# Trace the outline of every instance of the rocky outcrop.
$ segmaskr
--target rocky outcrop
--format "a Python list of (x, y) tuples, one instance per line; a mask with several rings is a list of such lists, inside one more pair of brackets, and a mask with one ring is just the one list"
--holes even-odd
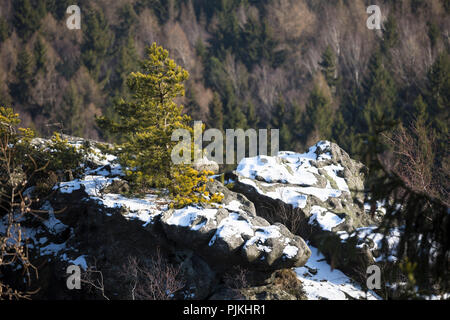
[[(363, 181), (365, 169), (362, 165), (350, 159), (347, 154), (334, 144), (322, 141), (302, 155), (284, 151), (277, 157), (244, 158), (236, 170), (234, 188), (230, 189), (217, 181), (208, 183), (207, 188), (210, 194), (223, 193), (223, 203), (214, 205), (190, 206), (180, 209), (171, 209), (169, 199), (163, 190), (154, 190), (140, 198), (123, 196), (129, 193), (129, 186), (122, 178), (122, 171), (113, 156), (92, 156), (82, 178), (60, 183), (54, 187), (54, 194), (41, 209), (45, 212), (42, 220), (31, 217), (22, 223), (33, 260), (39, 267), (40, 298), (72, 299), (77, 298), (103, 298), (98, 290), (69, 291), (66, 286), (66, 267), (73, 264), (79, 265), (85, 273), (88, 268), (102, 272), (106, 294), (112, 299), (132, 299), (132, 284), (130, 258), (135, 257), (145, 265), (160, 251), (164, 259), (178, 268), (183, 280), (183, 289), (178, 291), (174, 297), (180, 299), (302, 299), (323, 297), (312, 294), (325, 284), (332, 290), (341, 292), (340, 284), (325, 279), (329, 272), (314, 271), (315, 266), (329, 267), (317, 253), (309, 259), (318, 246), (333, 267), (344, 268), (373, 259), (372, 252), (379, 247), (379, 238), (374, 238), (374, 245), (369, 249), (361, 245), (362, 241), (355, 232), (373, 220), (364, 211)], [(232, 268), (238, 266), (248, 272), (252, 280), (244, 287), (234, 289), (223, 285), (225, 277)], [(288, 220), (277, 221), (278, 209), (301, 216), (302, 230), (295, 235)], [(361, 290), (353, 286), (350, 279), (345, 278), (345, 285), (360, 296)], [(83, 145), (83, 140), (73, 138), (73, 145)], [(356, 249), (362, 251), (356, 255), (348, 250)], [(314, 288), (305, 293), (301, 287)], [(46, 144), (44, 140), (34, 140), (38, 144)], [(0, 232), (4, 223), (0, 220)]]
[[(310, 250), (301, 237), (294, 235), (283, 225), (270, 223), (256, 214), (255, 205), (244, 196), (231, 191), (215, 180), (207, 185), (211, 193), (219, 192), (225, 196), (221, 205), (191, 206), (180, 209), (170, 209), (170, 200), (157, 190), (141, 198), (128, 198), (119, 193), (128, 191), (128, 185), (121, 179), (120, 170), (111, 163), (94, 169), (88, 169), (83, 178), (61, 183), (56, 186), (54, 195), (41, 210), (49, 211), (48, 220), (44, 224), (55, 234), (51, 237), (48, 231), (37, 221), (31, 221), (30, 240), (36, 250), (36, 258), (50, 259), (51, 269), (42, 269), (43, 279), (54, 279), (48, 283), (59, 283), (57, 295), (61, 297), (73, 297), (74, 293), (65, 289), (65, 268), (71, 264), (78, 264), (84, 269), (94, 266), (101, 268), (105, 281), (105, 288), (116, 288), (110, 293), (116, 298), (130, 299), (130, 291), (124, 278), (123, 268), (127, 269), (128, 258), (137, 257), (144, 262), (154, 255), (156, 248), (162, 248), (162, 252), (179, 266), (186, 282), (183, 290), (177, 294), (183, 299), (205, 299), (213, 293), (220, 278), (230, 267), (240, 265), (248, 270), (269, 273), (279, 269), (303, 266), (310, 256)], [(43, 288), (42, 295), (55, 289)], [(62, 210), (58, 215), (53, 213)]]
[(299, 234), (321, 250), (334, 265), (343, 269), (352, 268), (356, 265), (363, 267), (374, 260), (370, 251), (363, 246), (357, 246), (351, 241), (342, 241), (341, 233), (351, 234), (360, 228), (379, 223), (376, 215), (372, 215), (367, 212), (365, 205), (364, 181), (367, 171), (363, 164), (354, 160), (336, 144), (326, 141), (320, 141), (305, 153), (281, 152), (276, 157), (262, 156), (243, 159), (238, 166), (234, 174), (234, 186), (232, 190), (243, 194), (256, 205), (257, 214), (268, 218), (271, 222), (282, 221), (286, 211), (295, 216), (299, 216), (302, 225), (298, 227)]
[(168, 210), (162, 213), (160, 222), (167, 237), (181, 246), (189, 246), (212, 263), (223, 267), (225, 262), (234, 265), (242, 265), (248, 268), (268, 271), (304, 265), (310, 255), (310, 251), (301, 237), (293, 235), (286, 227), (280, 224), (272, 225), (263, 218), (256, 216), (254, 205), (243, 196), (230, 191), (218, 182), (216, 181), (209, 185), (210, 192), (218, 192), (224, 194), (224, 199), (221, 205), (208, 208), (194, 207), (190, 206), (179, 210)]

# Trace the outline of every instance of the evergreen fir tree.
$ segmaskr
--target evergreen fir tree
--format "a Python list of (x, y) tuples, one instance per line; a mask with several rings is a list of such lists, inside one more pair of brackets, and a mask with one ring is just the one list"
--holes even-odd
[(9, 36), (9, 27), (7, 22), (4, 18), (0, 17), (0, 43), (4, 42)]
[(82, 49), (82, 61), (95, 77), (98, 77), (101, 67), (103, 59), (105, 58), (112, 41), (107, 22), (102, 12), (93, 10), (86, 15), (85, 23), (83, 24), (84, 28), (84, 41)]
[(223, 128), (224, 123), (223, 110), (223, 106), (222, 102), (218, 93), (214, 92), (213, 97), (213, 99), (210, 105), (210, 126), (214, 128), (216, 128), (222, 131), (224, 130), (224, 126)]
[(32, 86), (33, 74), (33, 58), (31, 54), (25, 49), (20, 51), (18, 56), (18, 60), (15, 71), (16, 82), (11, 84), (11, 94), (17, 101), (21, 103), (25, 103), (28, 101), (30, 94), (30, 90)]
[(445, 144), (448, 143), (448, 130), (450, 103), (450, 55), (445, 52), (438, 56), (438, 57), (428, 73), (427, 94), (428, 106), (428, 110), (432, 124), (435, 129), (439, 139), (443, 142), (441, 146), (445, 148)]
[(247, 114), (247, 123), (249, 128), (252, 128), (257, 129), (260, 121), (255, 108), (254, 104), (251, 102), (248, 103)]
[(312, 132), (315, 128), (317, 130), (320, 136), (320, 139), (331, 139), (332, 126), (333, 122), (333, 114), (330, 103), (329, 99), (323, 94), (317, 86), (315, 86), (312, 91), (306, 106), (306, 120), (304, 124), (305, 128), (309, 129), (308, 132)]
[(422, 124), (426, 124), (428, 120), (428, 116), (427, 109), (428, 107), (423, 98), (420, 94), (414, 102), (414, 116), (416, 120)]
[(337, 82), (337, 77), (336, 58), (335, 54), (331, 46), (328, 46), (322, 56), (322, 60), (319, 64), (321, 67), (326, 80), (330, 88), (336, 86)]
[(120, 47), (117, 54), (117, 62), (118, 62), (116, 71), (117, 77), (117, 82), (115, 86), (118, 93), (122, 96), (126, 94), (127, 85), (126, 82), (129, 74), (138, 67), (138, 58), (135, 47), (134, 39), (130, 36), (125, 39), (125, 43), (122, 45)]
[(46, 70), (46, 57), (47, 49), (45, 45), (40, 37), (39, 36), (37, 40), (35, 43), (34, 47), (35, 67), (35, 71), (36, 73), (40, 71), (44, 72), (45, 74)]
[(384, 65), (382, 54), (378, 50), (372, 57), (369, 64), (369, 72), (366, 81), (364, 85), (365, 89), (366, 102), (363, 113), (363, 117), (366, 128), (366, 130), (377, 130), (374, 128), (380, 125), (380, 124), (385, 123), (389, 125), (393, 123), (396, 116), (396, 104), (398, 93), (391, 73), (387, 71)]
[(67, 129), (68, 133), (77, 136), (83, 136), (84, 123), (81, 118), (83, 102), (77, 89), (74, 83), (71, 82), (64, 96), (61, 111), (58, 115), (57, 119), (63, 127)]
[(290, 148), (292, 140), (292, 135), (290, 131), (288, 120), (288, 116), (286, 103), (283, 97), (279, 95), (276, 103), (274, 109), (274, 113), (271, 119), (271, 128), (280, 130), (279, 132), (280, 144), (280, 148), (287, 150)]
[(398, 33), (396, 20), (394, 16), (390, 15), (387, 20), (384, 26), (383, 35), (382, 49), (384, 53), (387, 53), (389, 49), (390, 49), (396, 45), (398, 40)]
[(42, 16), (42, 6), (40, 10), (36, 10), (31, 4), (30, 0), (15, 0), (14, 3), (14, 18), (13, 22), (15, 27), (18, 34), (22, 39), (26, 39), (30, 37), (32, 33), (40, 27), (40, 13)]

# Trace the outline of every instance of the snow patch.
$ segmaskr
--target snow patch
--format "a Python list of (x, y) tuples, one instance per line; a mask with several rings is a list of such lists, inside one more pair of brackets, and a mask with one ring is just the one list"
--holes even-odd
[(312, 253), (305, 267), (294, 268), (298, 278), (302, 283), (307, 296), (309, 300), (317, 300), (321, 299), (334, 300), (364, 299), (373, 300), (380, 300), (381, 298), (375, 293), (371, 291), (364, 292), (360, 286), (354, 282), (342, 272), (336, 269), (332, 270), (330, 265), (325, 261), (325, 257), (314, 246), (308, 245)]
[(328, 231), (332, 231), (332, 229), (340, 224), (345, 221), (345, 217), (344, 220), (335, 214), (322, 207), (318, 206), (313, 206), (311, 210), (311, 214), (312, 214), (309, 220), (309, 224), (314, 224), (316, 221), (322, 229)]

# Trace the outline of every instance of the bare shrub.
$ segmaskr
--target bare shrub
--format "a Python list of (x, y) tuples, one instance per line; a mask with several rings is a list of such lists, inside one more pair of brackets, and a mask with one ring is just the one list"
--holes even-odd
[(261, 215), (272, 224), (278, 222), (282, 224), (288, 228), (293, 234), (299, 235), (306, 239), (310, 236), (312, 229), (308, 222), (304, 212), (300, 209), (281, 203), (274, 204), (268, 203), (264, 203), (262, 206)]
[(97, 269), (97, 265), (95, 260), (94, 264), (88, 267), (86, 271), (81, 274), (81, 282), (86, 284), (90, 286), (90, 288), (100, 291), (101, 295), (107, 300), (111, 300), (106, 296), (105, 292), (104, 279), (102, 271), (98, 270)]
[(121, 273), (131, 285), (131, 296), (132, 300), (170, 300), (174, 298), (174, 294), (183, 288), (185, 283), (180, 278), (180, 267), (176, 267), (168, 263), (166, 259), (162, 255), (159, 249), (157, 249), (156, 253), (150, 261), (143, 261), (135, 257), (130, 256), (127, 263), (122, 266)]
[(238, 299), (242, 297), (242, 293), (241, 290), (250, 287), (249, 281), (248, 280), (249, 274), (248, 270), (240, 266), (234, 266), (229, 273), (224, 274), (223, 279), (225, 286), (230, 289), (234, 296), (234, 298)]
[(395, 173), (410, 189), (416, 192), (429, 194), (430, 196), (441, 199), (448, 207), (450, 204), (448, 194), (449, 187), (445, 169), (446, 162), (444, 161), (442, 166), (438, 165), (435, 159), (437, 145), (435, 135), (417, 120), (407, 128), (401, 126), (393, 132), (391, 136), (383, 135), (393, 149), (393, 158), (389, 163), (384, 159), (385, 165), (388, 169)]
[(247, 288), (249, 285), (247, 278), (248, 280), (248, 270), (240, 266), (234, 266), (231, 272), (225, 274), (223, 278), (225, 285), (229, 288), (234, 290), (238, 289)]

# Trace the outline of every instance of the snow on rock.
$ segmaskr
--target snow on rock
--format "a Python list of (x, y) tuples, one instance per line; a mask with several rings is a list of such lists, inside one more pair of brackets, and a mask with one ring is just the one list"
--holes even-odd
[(108, 175), (114, 175), (118, 170), (116, 172), (112, 173), (106, 170), (97, 170), (96, 173), (101, 175), (87, 175), (82, 178), (67, 182), (60, 183), (53, 188), (64, 194), (69, 194), (75, 191), (80, 190), (84, 191), (88, 196), (88, 200), (93, 200), (97, 201), (107, 208), (122, 208), (127, 211), (126, 218), (131, 219), (137, 219), (142, 221), (145, 226), (164, 210), (167, 210), (168, 206), (167, 207), (168, 200), (160, 198), (156, 195), (149, 194), (144, 196), (143, 198), (128, 198), (120, 194), (108, 193), (103, 192), (104, 189), (109, 186), (115, 181), (120, 181), (119, 177), (110, 178)]
[(318, 223), (322, 230), (331, 231), (335, 227), (342, 223), (345, 219), (340, 218), (339, 216), (335, 214), (330, 212), (325, 208), (318, 206), (313, 206), (311, 210), (312, 215), (309, 220), (310, 225), (311, 224)]
[[(77, 250), (67, 244), (73, 235), (72, 229), (60, 221), (55, 213), (50, 203), (47, 201), (40, 209), (43, 213), (40, 214), (40, 219), (37, 219), (32, 216), (20, 216), (20, 218), (14, 217), (16, 222), (28, 222), (25, 224), (21, 225), (21, 230), (22, 244), (26, 244), (27, 249), (29, 253), (30, 258), (38, 258), (44, 256), (56, 257), (58, 260), (84, 266), (81, 260), (81, 256), (73, 260), (71, 258)], [(0, 219), (0, 235), (5, 235), (9, 217), (5, 216)], [(70, 229), (68, 238), (62, 242), (57, 241), (61, 235), (68, 229)], [(12, 234), (11, 245), (17, 241), (17, 230), (13, 229)]]
[[(364, 227), (358, 228), (351, 234), (345, 231), (338, 231), (337, 233), (343, 243), (347, 242), (350, 238), (357, 237), (357, 247), (359, 248), (368, 247), (373, 254), (375, 262), (388, 261), (392, 262), (397, 261), (396, 254), (401, 235), (401, 229), (397, 228), (390, 229), (386, 236), (378, 231), (376, 226), (370, 226), (368, 227)], [(387, 250), (387, 255), (380, 252), (384, 248)]]
[(254, 217), (242, 210), (238, 201), (234, 200), (222, 207), (207, 209), (199, 207), (191, 206), (176, 210), (168, 210), (162, 214), (161, 223), (167, 237), (181, 245), (188, 245), (192, 248), (211, 256), (214, 260), (219, 261), (223, 260), (244, 265), (250, 264), (254, 267), (267, 270), (275, 270), (282, 267), (299, 266), (304, 264), (309, 256), (309, 249), (301, 238), (292, 234), (283, 225), (271, 225), (265, 220), (259, 217)]
[(308, 202), (308, 196), (313, 196), (323, 203), (330, 198), (339, 198), (343, 193), (350, 194), (350, 189), (345, 178), (343, 177), (345, 168), (334, 159), (332, 153), (332, 144), (327, 141), (321, 141), (308, 149), (308, 153), (297, 153), (284, 151), (279, 152), (277, 156), (259, 156), (242, 159), (235, 172), (237, 176), (237, 182), (251, 186), (259, 193), (270, 198), (279, 200), (296, 208), (305, 208)]
[(317, 180), (313, 174), (315, 170), (312, 170), (308, 162), (297, 164), (286, 161), (282, 161), (280, 157), (272, 157), (262, 155), (254, 157), (242, 159), (237, 168), (237, 171), (244, 177), (252, 179), (256, 179), (270, 183), (277, 182), (295, 184), (303, 183), (304, 184), (311, 185), (317, 182)]
[(189, 227), (192, 231), (197, 231), (206, 225), (206, 221), (213, 219), (217, 213), (217, 209), (206, 209), (189, 206), (175, 211), (166, 221), (167, 224), (172, 225), (176, 225), (182, 227)]
[(382, 299), (377, 294), (371, 291), (365, 292), (361, 289), (361, 287), (340, 271), (336, 269), (332, 270), (330, 265), (325, 261), (325, 257), (314, 247), (309, 245), (312, 253), (310, 258), (304, 267), (294, 268), (298, 278), (302, 283), (304, 289), (309, 300), (342, 300), (357, 299), (378, 300)]
[(59, 234), (64, 231), (68, 228), (68, 226), (64, 224), (58, 219), (55, 216), (54, 211), (52, 207), (48, 201), (42, 206), (42, 208), (40, 209), (47, 211), (49, 216), (47, 220), (43, 221), (43, 223), (49, 232), (53, 234), (54, 235)]

